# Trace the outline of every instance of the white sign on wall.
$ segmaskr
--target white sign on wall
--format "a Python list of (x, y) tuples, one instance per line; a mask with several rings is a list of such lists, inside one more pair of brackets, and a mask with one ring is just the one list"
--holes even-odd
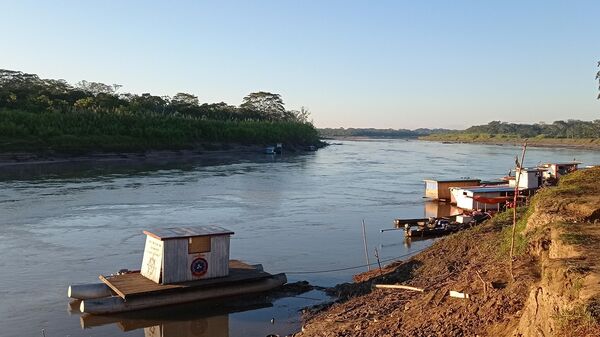
[(147, 236), (143, 258), (141, 269), (141, 274), (156, 283), (160, 283), (161, 272), (162, 268), (163, 248), (163, 241), (157, 239), (150, 236)]

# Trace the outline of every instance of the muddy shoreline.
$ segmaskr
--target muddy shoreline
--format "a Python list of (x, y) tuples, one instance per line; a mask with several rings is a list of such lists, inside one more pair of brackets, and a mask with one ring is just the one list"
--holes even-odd
[[(103, 152), (80, 154), (72, 154), (48, 152), (44, 153), (15, 152), (9, 153), (0, 153), (0, 169), (8, 169), (12, 167), (63, 164), (103, 163), (128, 164), (144, 163), (149, 164), (159, 164), (172, 161), (224, 160), (263, 158), (270, 155), (264, 153), (265, 146), (253, 145), (211, 144), (211, 145), (194, 149), (176, 150), (149, 150), (142, 152), (128, 152), (124, 153), (110, 152)], [(284, 145), (283, 154), (297, 154), (309, 152), (302, 146)], [(324, 142), (319, 148), (327, 146)]]

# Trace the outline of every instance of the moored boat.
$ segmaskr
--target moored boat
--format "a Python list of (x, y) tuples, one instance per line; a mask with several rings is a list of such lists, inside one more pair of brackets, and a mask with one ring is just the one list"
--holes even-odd
[(261, 265), (251, 265), (235, 260), (229, 260), (229, 237), (233, 232), (214, 226), (197, 226), (199, 227), (171, 228), (143, 232), (147, 235), (141, 270), (135, 271), (123, 270), (116, 274), (99, 276), (102, 283), (75, 285), (69, 287), (68, 296), (75, 299), (82, 300), (79, 308), (81, 312), (93, 314), (106, 314), (137, 310), (222, 297), (236, 296), (267, 291), (284, 285), (288, 281), (285, 274), (271, 274), (264, 271)]

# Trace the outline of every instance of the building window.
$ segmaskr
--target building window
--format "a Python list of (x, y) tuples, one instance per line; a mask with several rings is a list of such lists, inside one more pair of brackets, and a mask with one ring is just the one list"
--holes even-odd
[(192, 237), (188, 238), (188, 252), (189, 254), (210, 252), (211, 250), (211, 237), (209, 236), (195, 236), (197, 237)]

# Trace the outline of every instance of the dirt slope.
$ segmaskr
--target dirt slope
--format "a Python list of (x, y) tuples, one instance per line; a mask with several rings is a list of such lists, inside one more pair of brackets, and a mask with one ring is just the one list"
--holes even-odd
[[(596, 222), (600, 213), (600, 168), (576, 173), (564, 180), (560, 187), (544, 191), (537, 196), (527, 212), (523, 212), (516, 244), (518, 255), (513, 263), (512, 276), (508, 256), (510, 214), (501, 215), (476, 228), (453, 235), (437, 242), (429, 249), (407, 261), (389, 266), (383, 270), (357, 276), (355, 283), (340, 285), (334, 290), (342, 300), (326, 310), (306, 317), (306, 324), (298, 336), (560, 336), (600, 336), (596, 317), (600, 316), (599, 281), (600, 228)], [(423, 293), (404, 290), (370, 289), (374, 283), (392, 284), (397, 283), (424, 288)], [(471, 299), (450, 298), (447, 293), (452, 290), (467, 293)]]

